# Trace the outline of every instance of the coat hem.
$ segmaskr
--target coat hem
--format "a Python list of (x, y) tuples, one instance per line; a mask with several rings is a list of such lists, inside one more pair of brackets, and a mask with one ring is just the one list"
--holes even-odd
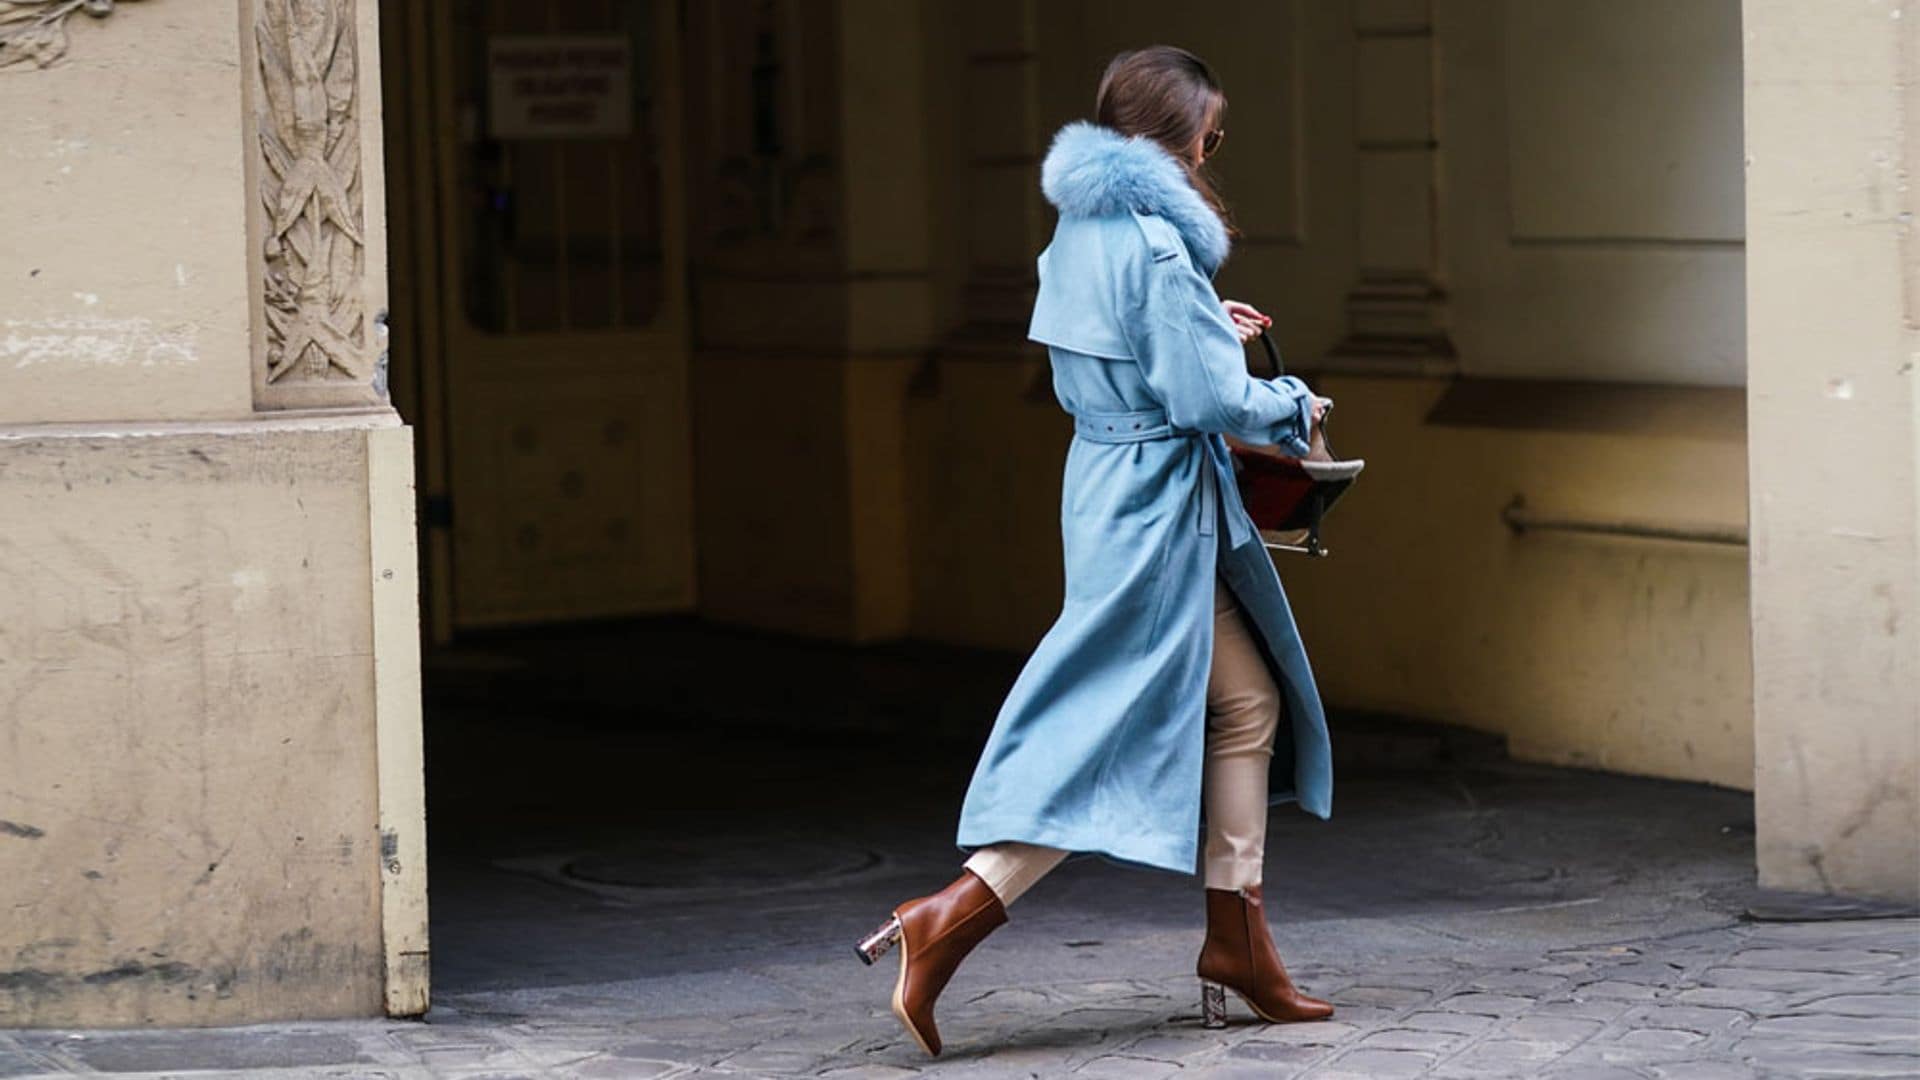
[(1020, 827), (993, 827), (973, 823), (956, 837), (956, 846), (964, 853), (995, 843), (1013, 841), (1055, 848), (1075, 854), (1097, 854), (1123, 862), (1189, 875), (1197, 874), (1198, 841), (1184, 846), (1114, 844), (1105, 838), (1098, 838), (1081, 830)]

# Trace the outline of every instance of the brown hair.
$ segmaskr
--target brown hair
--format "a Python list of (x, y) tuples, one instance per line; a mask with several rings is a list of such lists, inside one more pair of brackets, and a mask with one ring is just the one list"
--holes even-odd
[(1238, 235), (1215, 182), (1203, 165), (1190, 164), (1187, 155), (1194, 143), (1216, 126), (1226, 111), (1226, 98), (1210, 67), (1196, 55), (1174, 46), (1157, 45), (1117, 54), (1109, 63), (1099, 83), (1096, 98), (1096, 122), (1128, 136), (1142, 136), (1158, 143), (1183, 166), (1193, 187), (1218, 214), (1231, 235)]

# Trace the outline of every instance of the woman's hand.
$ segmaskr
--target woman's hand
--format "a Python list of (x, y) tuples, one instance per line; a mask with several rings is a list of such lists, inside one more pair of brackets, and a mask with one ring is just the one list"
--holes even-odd
[(1252, 340), (1271, 324), (1272, 320), (1250, 305), (1243, 302), (1232, 300), (1222, 300), (1223, 307), (1232, 320), (1240, 342), (1244, 345)]

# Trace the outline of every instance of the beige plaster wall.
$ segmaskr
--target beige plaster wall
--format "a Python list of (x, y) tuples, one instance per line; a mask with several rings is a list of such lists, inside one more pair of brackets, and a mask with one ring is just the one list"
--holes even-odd
[(1920, 897), (1920, 417), (1915, 371), (1920, 359), (1920, 285), (1916, 281), (1913, 178), (1920, 170), (1920, 6), (1909, 3), (1839, 5), (1747, 0), (1746, 19), (1748, 310), (1752, 448), (1756, 783), (1761, 882), (1796, 889)]
[[(262, 241), (247, 225), (262, 196), (246, 165), (258, 151), (247, 129), (255, 3), (118, 4), (108, 18), (71, 17), (66, 55), (44, 69), (26, 63), (0, 72), (0, 154), (9, 194), (0, 204), (0, 644), (0, 929), (0, 1026), (194, 1024), (424, 1011), (427, 969), (410, 438), (370, 385), (378, 334), (364, 334), (353, 377), (282, 378), (269, 404), (361, 402), (355, 412), (255, 415), (254, 323)], [(363, 205), (365, 312), (385, 306), (378, 140), (350, 180)], [(357, 23), (361, 64), (354, 116), (379, 123), (373, 4), (341, 6)]]
[[(0, 440), (0, 656), (0, 890), (0, 1026), (175, 1024), (376, 1014), (382, 1009), (381, 850), (376, 782), (367, 429), (237, 426), (222, 429), (100, 434), (15, 429)], [(409, 857), (418, 851), (417, 823), (405, 838)]]
[(252, 202), (243, 172), (241, 20), (231, 2), (120, 4), (108, 19), (69, 18), (70, 45), (64, 60), (42, 71), (29, 64), (0, 71), (0, 171), (8, 183), (0, 214), (0, 423), (244, 417), (251, 412), (245, 208)]

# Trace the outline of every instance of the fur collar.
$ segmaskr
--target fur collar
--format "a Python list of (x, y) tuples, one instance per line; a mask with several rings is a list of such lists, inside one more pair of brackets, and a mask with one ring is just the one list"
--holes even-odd
[(1147, 138), (1124, 136), (1112, 129), (1083, 120), (1067, 124), (1056, 134), (1041, 168), (1041, 184), (1044, 197), (1066, 217), (1100, 217), (1130, 211), (1160, 216), (1176, 228), (1199, 267), (1210, 276), (1229, 254), (1230, 242), (1225, 224), (1189, 182), (1185, 168), (1158, 144)]

